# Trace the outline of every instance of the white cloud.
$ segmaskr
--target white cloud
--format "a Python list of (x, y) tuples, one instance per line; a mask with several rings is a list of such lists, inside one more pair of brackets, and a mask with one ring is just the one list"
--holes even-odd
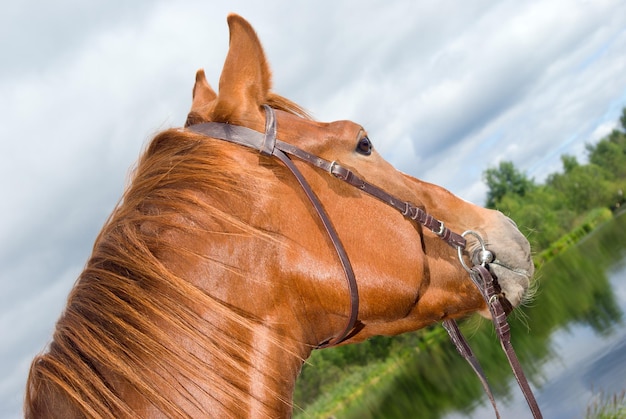
[(595, 127), (594, 131), (588, 136), (591, 143), (595, 142), (607, 136), (614, 130), (618, 127), (618, 121), (607, 121)]

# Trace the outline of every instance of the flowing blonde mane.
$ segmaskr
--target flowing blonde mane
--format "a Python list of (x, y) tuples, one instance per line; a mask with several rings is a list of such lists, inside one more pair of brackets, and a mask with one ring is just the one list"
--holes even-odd
[[(186, 413), (163, 394), (178, 392), (189, 404), (199, 406), (198, 398), (213, 398), (217, 400), (244, 400), (250, 393), (236, 379), (253, 367), (241, 353), (255, 351), (241, 336), (225, 333), (228, 324), (236, 324), (243, 337), (261, 322), (243, 313), (239, 313), (189, 282), (164, 262), (164, 256), (203, 259), (229, 270), (237, 267), (221, 266), (222, 262), (168, 240), (171, 235), (225, 234), (254, 235), (265, 240), (274, 240), (269, 233), (260, 231), (231, 215), (221, 202), (223, 198), (263, 192), (264, 171), (240, 165), (226, 153), (230, 146), (180, 129), (172, 129), (159, 134), (153, 140), (138, 163), (131, 184), (95, 242), (92, 255), (69, 297), (67, 306), (58, 323), (48, 352), (37, 357), (31, 368), (25, 403), (25, 417), (46, 417), (61, 404), (62, 409), (79, 417), (123, 417), (137, 415), (120, 392), (132, 389), (159, 411), (171, 417), (187, 417)], [(210, 369), (197, 353), (211, 358), (220, 371)], [(289, 101), (274, 100), (274, 105), (296, 112)], [(213, 385), (209, 391), (192, 383), (206, 382), (209, 377)], [(166, 376), (175, 370), (176, 377)]]

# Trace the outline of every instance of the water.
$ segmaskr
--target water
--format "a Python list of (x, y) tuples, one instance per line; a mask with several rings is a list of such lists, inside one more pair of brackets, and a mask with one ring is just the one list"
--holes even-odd
[[(545, 417), (557, 419), (584, 418), (588, 406), (594, 399), (626, 390), (626, 328), (623, 321), (626, 308), (626, 213), (598, 229), (575, 247), (568, 250), (542, 267), (539, 272), (540, 288), (532, 306), (524, 308), (525, 318), (511, 319), (512, 341)], [(345, 417), (374, 418), (439, 418), (452, 419), (469, 418), (478, 419), (495, 417), (477, 379), (450, 345), (440, 344), (425, 347), (402, 367), (400, 372), (383, 387), (371, 392), (364, 404), (349, 411)], [(464, 329), (474, 350), (482, 363), (495, 394), (502, 417), (527, 418), (531, 415), (493, 332), (491, 324), (486, 322), (470, 322)]]
[[(538, 383), (537, 398), (545, 417), (559, 419), (584, 417), (587, 407), (595, 398), (620, 392), (626, 388), (626, 328), (623, 323), (623, 314), (626, 310), (626, 215), (605, 226), (578, 246), (547, 265), (541, 273), (545, 281), (560, 281), (565, 274), (571, 276), (574, 281), (592, 281), (603, 286), (593, 298), (588, 299), (593, 305), (581, 307), (580, 311), (576, 312), (551, 335), (550, 343), (553, 355), (542, 367), (542, 380)], [(523, 398), (517, 395), (509, 405), (515, 412), (526, 406)], [(476, 412), (475, 418), (489, 417), (489, 412)], [(563, 294), (565, 298), (578, 290), (574, 287)], [(540, 298), (537, 303), (542, 304), (545, 300)]]
[[(626, 329), (622, 323), (617, 321), (599, 328), (585, 321), (566, 326), (552, 334), (551, 343), (552, 356), (542, 367), (540, 382), (533, 388), (544, 417), (559, 419), (584, 418), (587, 407), (593, 400), (626, 390)], [(626, 310), (626, 260), (625, 258), (618, 265), (608, 270), (607, 277), (621, 314)], [(504, 404), (501, 409), (504, 417), (509, 417), (505, 412), (514, 417), (531, 417), (522, 393), (515, 393), (513, 399)], [(494, 418), (493, 410), (488, 405), (471, 412), (471, 418)], [(446, 415), (446, 419), (467, 418), (466, 414), (456, 414)]]

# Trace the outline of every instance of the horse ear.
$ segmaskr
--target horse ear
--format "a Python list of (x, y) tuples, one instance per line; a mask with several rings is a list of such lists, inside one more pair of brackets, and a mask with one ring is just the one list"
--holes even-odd
[(195, 124), (209, 121), (213, 103), (217, 97), (217, 95), (207, 82), (204, 70), (201, 69), (196, 72), (196, 78), (192, 93), (192, 106), (187, 118), (185, 126), (189, 126)]
[(266, 101), (271, 85), (271, 73), (261, 44), (252, 26), (240, 16), (231, 13), (227, 18), (230, 31), (230, 40), (229, 49), (219, 82), (219, 93), (213, 114), (213, 120), (223, 122), (237, 123), (247, 125), (258, 117), (260, 121), (264, 121), (264, 114), (260, 108)]

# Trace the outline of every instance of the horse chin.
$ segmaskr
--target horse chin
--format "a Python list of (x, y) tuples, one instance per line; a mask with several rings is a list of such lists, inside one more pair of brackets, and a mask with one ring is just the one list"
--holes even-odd
[[(523, 302), (528, 300), (528, 295), (530, 283), (533, 273), (535, 267), (531, 267), (530, 270), (522, 269), (514, 269), (500, 265), (497, 262), (490, 265), (490, 269), (497, 279), (504, 297), (509, 301), (513, 308), (520, 306)], [(487, 306), (483, 309), (478, 311), (481, 316), (491, 320), (491, 315)]]
[(525, 296), (529, 288), (531, 278), (532, 278), (534, 267), (531, 265), (529, 269), (512, 269), (501, 265), (497, 263), (490, 264), (490, 268), (496, 277), (503, 293), (505, 298), (509, 301), (514, 308), (517, 307), (525, 300)]

